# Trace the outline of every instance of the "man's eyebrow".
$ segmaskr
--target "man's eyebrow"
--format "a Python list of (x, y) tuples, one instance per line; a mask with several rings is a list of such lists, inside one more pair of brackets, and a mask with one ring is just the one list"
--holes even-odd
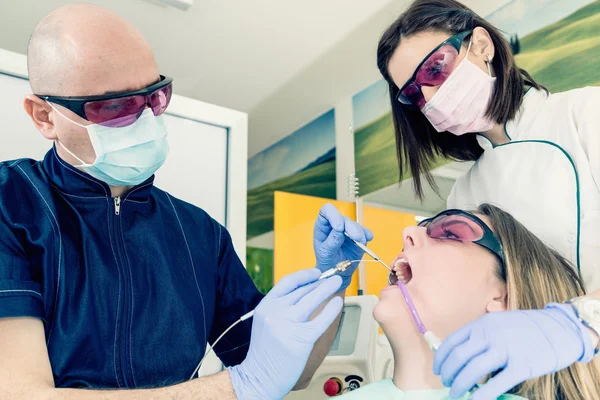
[(135, 88), (131, 87), (123, 91), (107, 91), (102, 95), (120, 94), (130, 92), (134, 92), (139, 90), (143, 90), (143, 89), (151, 86), (161, 81), (161, 80), (160, 76), (159, 78), (148, 85), (140, 89)]

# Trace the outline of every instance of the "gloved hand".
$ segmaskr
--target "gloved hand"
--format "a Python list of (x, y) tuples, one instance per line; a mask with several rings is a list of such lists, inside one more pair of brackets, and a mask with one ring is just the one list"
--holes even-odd
[[(363, 227), (349, 218), (343, 217), (337, 209), (331, 204), (327, 204), (321, 208), (314, 229), (314, 247), (317, 263), (317, 268), (324, 272), (333, 267), (338, 263), (345, 260), (353, 261), (362, 259), (364, 252), (343, 234), (345, 230), (350, 237), (364, 244), (373, 239), (373, 235), (371, 231)], [(346, 289), (349, 285), (358, 264), (354, 262), (352, 266), (342, 273), (338, 274), (343, 280), (340, 290)]]
[(446, 339), (435, 354), (433, 369), (435, 374), (441, 375), (443, 384), (451, 387), (450, 396), (456, 398), (462, 396), (488, 374), (498, 371), (498, 373), (473, 394), (473, 400), (495, 399), (524, 381), (561, 370), (576, 362), (588, 362), (595, 356), (590, 335), (579, 321), (570, 305), (551, 303), (542, 310), (520, 310), (489, 313), (455, 332)]
[(327, 329), (339, 314), (344, 301), (339, 297), (335, 297), (329, 302), (315, 319), (308, 321), (312, 313), (328, 298), (339, 291), (342, 280), (338, 275), (315, 283), (321, 273), (318, 269), (309, 269), (297, 272), (281, 279), (258, 305), (254, 313), (249, 351), (246, 358), (240, 365), (229, 368), (230, 377), (238, 399), (255, 399), (260, 400), (281, 399), (294, 387), (304, 369), (315, 342)]

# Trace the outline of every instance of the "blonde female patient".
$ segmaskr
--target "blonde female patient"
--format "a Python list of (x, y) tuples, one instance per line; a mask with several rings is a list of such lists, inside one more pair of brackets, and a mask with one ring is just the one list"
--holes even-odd
[[(569, 304), (557, 304), (585, 294), (583, 285), (576, 271), (566, 260), (550, 249), (507, 213), (491, 205), (482, 205), (475, 214), (457, 210), (448, 210), (416, 227), (409, 227), (403, 232), (404, 250), (394, 262), (395, 279), (404, 281), (425, 326), (443, 339), (462, 327), (487, 314), (513, 310), (544, 309), (549, 313), (568, 313)], [(343, 395), (343, 400), (364, 399), (406, 399), (431, 400), (451, 398), (454, 394), (442, 382), (450, 374), (460, 386), (461, 370), (439, 372), (441, 376), (434, 375), (434, 356), (416, 327), (400, 290), (395, 283), (382, 290), (374, 315), (390, 342), (394, 358), (393, 378), (373, 383)], [(517, 384), (508, 394), (501, 395), (501, 399), (520, 398), (550, 400), (559, 399), (599, 399), (600, 376), (597, 364), (580, 362), (570, 365), (551, 365), (559, 371)], [(583, 361), (589, 362), (593, 356), (593, 347), (584, 328), (575, 322), (566, 324), (557, 318), (554, 326), (546, 321), (542, 328), (549, 337), (548, 343), (536, 338), (528, 346), (546, 346), (564, 329), (574, 330), (583, 337), (581, 342), (564, 343), (560, 351), (572, 352)], [(490, 399), (489, 392), (483, 395), (486, 377), (482, 376), (481, 385), (460, 398)], [(519, 336), (520, 332), (515, 330), (503, 339), (512, 344), (510, 335)], [(548, 357), (554, 357), (551, 351), (547, 351)], [(453, 366), (443, 365), (451, 370)]]

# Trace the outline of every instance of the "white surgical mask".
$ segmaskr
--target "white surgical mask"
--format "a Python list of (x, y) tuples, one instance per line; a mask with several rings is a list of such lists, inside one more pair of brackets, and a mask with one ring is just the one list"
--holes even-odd
[(447, 131), (459, 136), (468, 133), (474, 133), (484, 132), (494, 127), (494, 122), (485, 115), (489, 104), (496, 78), (492, 77), (488, 62), (488, 75), (468, 59), (471, 43), (469, 43), (467, 55), (439, 88), (432, 98), (424, 106), (421, 111), (438, 132)]
[(150, 178), (164, 163), (169, 152), (169, 147), (167, 139), (167, 131), (162, 116), (155, 116), (149, 108), (144, 110), (138, 120), (129, 126), (121, 127), (107, 127), (99, 124), (83, 125), (76, 122), (63, 115), (53, 105), (49, 103), (54, 110), (65, 119), (79, 126), (86, 128), (96, 155), (95, 161), (90, 164), (86, 163), (68, 149), (58, 140), (60, 146), (82, 164), (76, 166), (76, 167), (111, 186), (135, 186)]

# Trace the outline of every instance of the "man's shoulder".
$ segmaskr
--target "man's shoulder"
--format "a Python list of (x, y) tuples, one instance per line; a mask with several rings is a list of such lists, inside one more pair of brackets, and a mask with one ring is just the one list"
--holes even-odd
[(22, 180), (24, 178), (33, 174), (38, 175), (40, 171), (39, 165), (39, 161), (27, 158), (12, 160), (0, 161), (0, 188), (14, 183), (16, 179)]
[(33, 199), (40, 195), (44, 195), (48, 191), (47, 179), (38, 161), (30, 159), (21, 159), (0, 162), (0, 214), (4, 214), (5, 218), (16, 213), (23, 212), (24, 208), (22, 207), (29, 199)]
[(205, 226), (210, 226), (216, 231), (220, 230), (221, 226), (216, 220), (212, 218), (210, 214), (202, 208), (185, 201), (157, 187), (153, 187), (153, 194), (162, 207), (173, 210), (176, 214), (179, 220), (183, 225), (190, 224)]

